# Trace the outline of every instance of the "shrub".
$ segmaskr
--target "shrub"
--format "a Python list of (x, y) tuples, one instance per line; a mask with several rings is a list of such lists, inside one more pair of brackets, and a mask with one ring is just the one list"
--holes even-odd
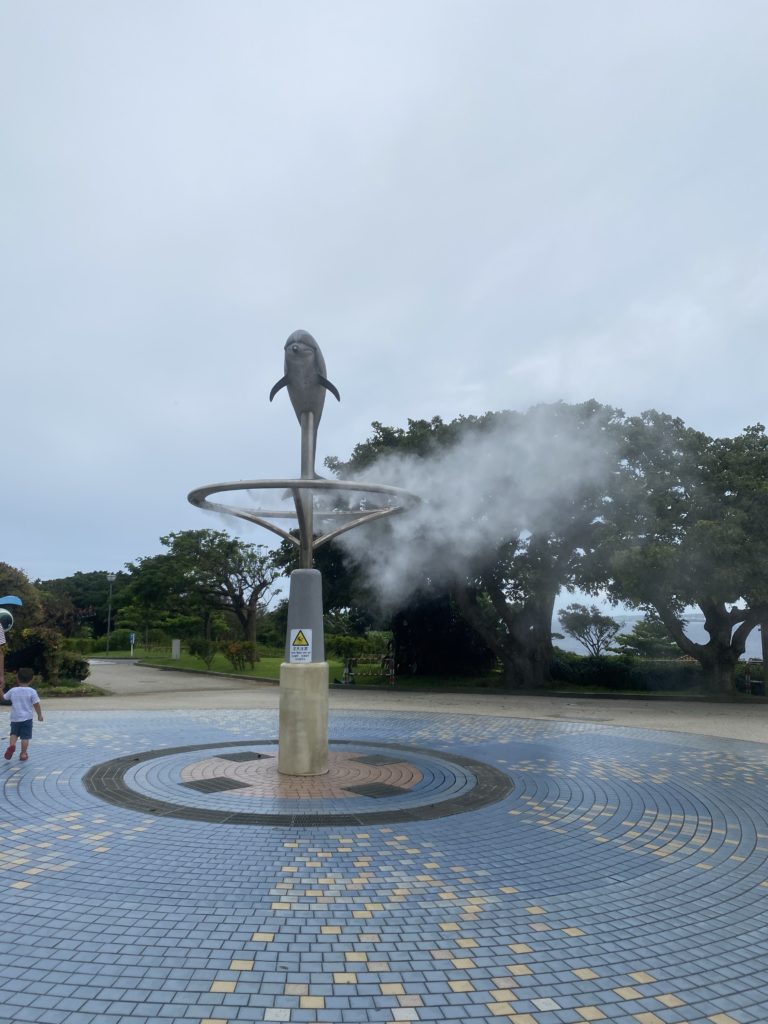
[(222, 651), (227, 659), (230, 663), (235, 671), (245, 671), (247, 667), (253, 669), (256, 661), (259, 660), (254, 644), (243, 641), (232, 641), (223, 644)]
[(675, 660), (654, 660), (627, 655), (592, 657), (586, 657), (556, 649), (550, 668), (552, 680), (585, 687), (634, 692), (656, 692), (660, 691), (689, 692), (698, 690), (702, 680), (701, 668), (697, 663)]
[(213, 641), (205, 639), (197, 639), (189, 641), (189, 652), (192, 656), (200, 658), (204, 663), (206, 667), (209, 671), (219, 648), (217, 643)]
[(40, 675), (45, 682), (55, 683), (58, 679), (60, 662), (62, 653), (62, 637), (57, 631), (41, 627), (22, 629), (21, 634), (12, 634), (13, 645), (6, 655), (5, 666), (7, 670), (15, 670), (21, 667), (31, 667), (36, 675)]
[(70, 651), (62, 651), (59, 668), (59, 676), (63, 679), (72, 679), (81, 682), (88, 678), (90, 671), (90, 667), (87, 660)]
[(77, 637), (73, 638), (66, 638), (64, 641), (64, 651), (76, 652), (82, 655), (93, 653), (94, 642), (92, 638), (84, 637)]
[[(130, 651), (130, 635), (133, 630), (125, 629), (114, 629), (109, 636), (109, 651)], [(93, 651), (104, 652), (107, 650), (107, 636), (105, 635), (98, 638), (93, 641)]]

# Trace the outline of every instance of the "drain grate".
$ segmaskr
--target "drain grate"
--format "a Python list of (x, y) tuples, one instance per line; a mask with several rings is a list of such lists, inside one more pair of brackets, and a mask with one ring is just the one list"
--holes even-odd
[(247, 788), (247, 783), (240, 782), (236, 780), (225, 778), (214, 778), (209, 779), (185, 782), (179, 784), (202, 793), (214, 793), (243, 788)]
[(355, 786), (345, 786), (344, 789), (348, 792), (367, 797), (376, 798), (383, 798), (407, 794), (411, 791), (406, 788), (383, 783), (369, 783)]

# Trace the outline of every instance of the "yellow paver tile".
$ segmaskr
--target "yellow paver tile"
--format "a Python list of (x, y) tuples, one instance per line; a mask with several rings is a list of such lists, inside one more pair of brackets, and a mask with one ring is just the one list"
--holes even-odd
[[(662, 1018), (651, 1012), (643, 1012), (645, 1013), (636, 1014), (635, 1018), (639, 1024), (665, 1024)], [(737, 1024), (737, 1022), (733, 1023)]]
[(236, 986), (236, 981), (229, 981), (223, 980), (221, 981), (214, 981), (211, 986), (210, 991), (213, 992), (234, 993)]
[(642, 994), (636, 989), (632, 987), (620, 987), (613, 990), (622, 1000), (634, 1000), (643, 998)]
[(713, 1024), (738, 1024), (737, 1020), (726, 1013), (722, 1013), (709, 1017), (709, 1021)]
[(321, 996), (314, 996), (306, 995), (300, 997), (300, 1007), (308, 1009), (325, 1009), (325, 999)]
[(596, 972), (588, 968), (579, 968), (572, 971), (580, 980), (590, 980), (595, 979), (599, 976)]
[(507, 1002), (498, 1002), (486, 1004), (488, 1009), (492, 1015), (497, 1016), (510, 1015), (514, 1010), (513, 1006)]
[(405, 989), (401, 983), (381, 983), (379, 987), (382, 995), (401, 995), (405, 993)]
[(674, 1008), (685, 1005), (684, 1001), (680, 999), (672, 993), (668, 994), (656, 995), (655, 998), (668, 1008)]
[(274, 940), (274, 933), (264, 932), (256, 932), (252, 934), (252, 941), (257, 941), (270, 942)]
[(449, 981), (449, 986), (453, 992), (466, 992), (475, 991), (474, 985), (470, 981), (464, 980), (460, 980), (458, 981)]
[(654, 983), (656, 981), (656, 977), (647, 972), (642, 971), (628, 974), (635, 981), (639, 983), (648, 984)]
[(420, 1007), (424, 1005), (422, 997), (418, 994), (404, 994), (398, 997), (398, 1002), (400, 1007), (405, 1008), (409, 1008)]
[(526, 965), (520, 964), (507, 965), (507, 969), (513, 976), (523, 976), (532, 975), (533, 973), (532, 969)]
[(236, 959), (231, 961), (229, 969), (235, 971), (252, 971), (254, 966), (254, 961), (252, 960)]
[(334, 972), (334, 982), (338, 984), (356, 984), (357, 980), (357, 974), (350, 972)]
[(577, 1007), (576, 1012), (580, 1014), (585, 1021), (597, 1021), (607, 1019), (604, 1013), (596, 1006), (585, 1006), (583, 1007)]

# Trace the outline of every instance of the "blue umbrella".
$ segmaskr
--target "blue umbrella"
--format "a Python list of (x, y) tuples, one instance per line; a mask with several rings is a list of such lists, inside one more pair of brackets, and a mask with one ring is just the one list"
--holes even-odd
[(21, 606), (23, 603), (21, 599), (15, 596), (9, 595), (10, 596), (0, 597), (0, 605), (16, 605)]

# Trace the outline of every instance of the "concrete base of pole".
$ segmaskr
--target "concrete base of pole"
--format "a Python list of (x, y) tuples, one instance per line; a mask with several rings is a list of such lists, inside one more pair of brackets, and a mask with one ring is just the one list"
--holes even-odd
[(280, 671), (278, 772), (285, 775), (302, 776), (322, 775), (328, 773), (328, 701), (329, 667), (327, 662), (315, 662), (304, 664), (282, 663)]

